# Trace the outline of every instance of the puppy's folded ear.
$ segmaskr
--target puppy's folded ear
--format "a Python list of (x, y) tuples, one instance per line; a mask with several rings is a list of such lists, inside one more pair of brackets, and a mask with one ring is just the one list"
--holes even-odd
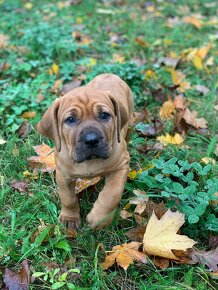
[(60, 103), (59, 99), (58, 99), (54, 101), (54, 102), (47, 110), (44, 114), (41, 120), (37, 125), (37, 132), (50, 139), (55, 142), (56, 149), (57, 149), (59, 153), (61, 149), (61, 140), (59, 131), (58, 120), (58, 112), (60, 104)]
[(120, 143), (120, 134), (121, 130), (128, 121), (128, 114), (126, 110), (122, 104), (118, 101), (111, 95), (110, 94), (110, 98), (114, 106), (115, 116), (116, 114), (117, 120), (117, 135), (118, 143)]

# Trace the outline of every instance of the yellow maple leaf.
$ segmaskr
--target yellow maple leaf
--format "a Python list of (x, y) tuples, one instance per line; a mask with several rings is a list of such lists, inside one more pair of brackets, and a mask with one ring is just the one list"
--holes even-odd
[(143, 253), (138, 251), (139, 246), (140, 248), (141, 243), (137, 242), (131, 242), (127, 244), (127, 243), (120, 245), (114, 246), (110, 252), (106, 257), (105, 261), (102, 263), (102, 267), (104, 271), (105, 270), (112, 266), (115, 262), (125, 270), (135, 261), (133, 260), (139, 261), (143, 263), (147, 263), (146, 255)]
[(178, 212), (173, 212), (169, 209), (162, 217), (159, 221), (157, 217), (153, 211), (153, 213), (147, 225), (143, 240), (143, 247), (144, 251), (148, 254), (162, 257), (170, 259), (179, 260), (178, 256), (175, 256), (172, 250), (180, 250), (185, 251), (189, 248), (192, 248), (196, 242), (185, 235), (181, 235), (177, 234), (179, 228), (183, 225), (185, 221), (184, 214)]
[(172, 119), (173, 117), (173, 115), (175, 107), (173, 102), (171, 101), (173, 100), (169, 100), (165, 102), (164, 102), (161, 108), (160, 109), (159, 113), (160, 117), (162, 120), (167, 119)]
[(167, 133), (164, 137), (163, 135), (158, 137), (157, 136), (157, 140), (161, 142), (164, 146), (167, 146), (169, 144), (179, 145), (183, 143), (183, 141), (184, 141), (182, 137), (177, 133), (173, 136), (171, 136), (171, 135)]
[(91, 67), (96, 65), (97, 63), (97, 59), (93, 58), (90, 58), (88, 64), (87, 62), (87, 67)]

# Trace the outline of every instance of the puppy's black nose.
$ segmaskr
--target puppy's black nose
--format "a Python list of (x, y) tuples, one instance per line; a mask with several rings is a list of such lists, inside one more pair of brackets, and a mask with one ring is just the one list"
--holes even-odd
[(97, 146), (100, 140), (99, 135), (94, 132), (89, 132), (91, 133), (87, 133), (84, 137), (84, 142), (88, 148), (92, 148)]

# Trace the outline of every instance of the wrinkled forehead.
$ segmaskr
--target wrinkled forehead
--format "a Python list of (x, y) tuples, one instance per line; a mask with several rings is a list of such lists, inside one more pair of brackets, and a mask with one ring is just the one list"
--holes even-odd
[(113, 110), (113, 104), (110, 98), (110, 93), (107, 91), (102, 91), (87, 87), (80, 87), (72, 91), (63, 96), (60, 100), (60, 110), (59, 108), (60, 113), (64, 113), (64, 111), (69, 110), (71, 109), (69, 108), (77, 107), (84, 111), (90, 110), (91, 109), (92, 110), (94, 106), (104, 107), (105, 106)]

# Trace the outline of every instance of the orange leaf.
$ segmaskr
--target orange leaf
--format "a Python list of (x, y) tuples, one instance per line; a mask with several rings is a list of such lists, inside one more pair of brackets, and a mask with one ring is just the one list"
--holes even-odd
[(138, 251), (139, 246), (140, 248), (141, 243), (135, 242), (131, 242), (127, 244), (126, 243), (121, 245), (114, 246), (110, 252), (111, 253), (107, 255), (105, 260), (102, 264), (103, 271), (104, 270), (105, 270), (112, 266), (115, 262), (125, 270), (129, 267), (129, 265), (133, 263), (135, 260), (140, 262), (143, 263), (147, 263), (146, 255), (143, 253)]
[(201, 29), (202, 25), (202, 22), (194, 16), (188, 16), (184, 18), (184, 22), (190, 24), (191, 24), (198, 29)]

